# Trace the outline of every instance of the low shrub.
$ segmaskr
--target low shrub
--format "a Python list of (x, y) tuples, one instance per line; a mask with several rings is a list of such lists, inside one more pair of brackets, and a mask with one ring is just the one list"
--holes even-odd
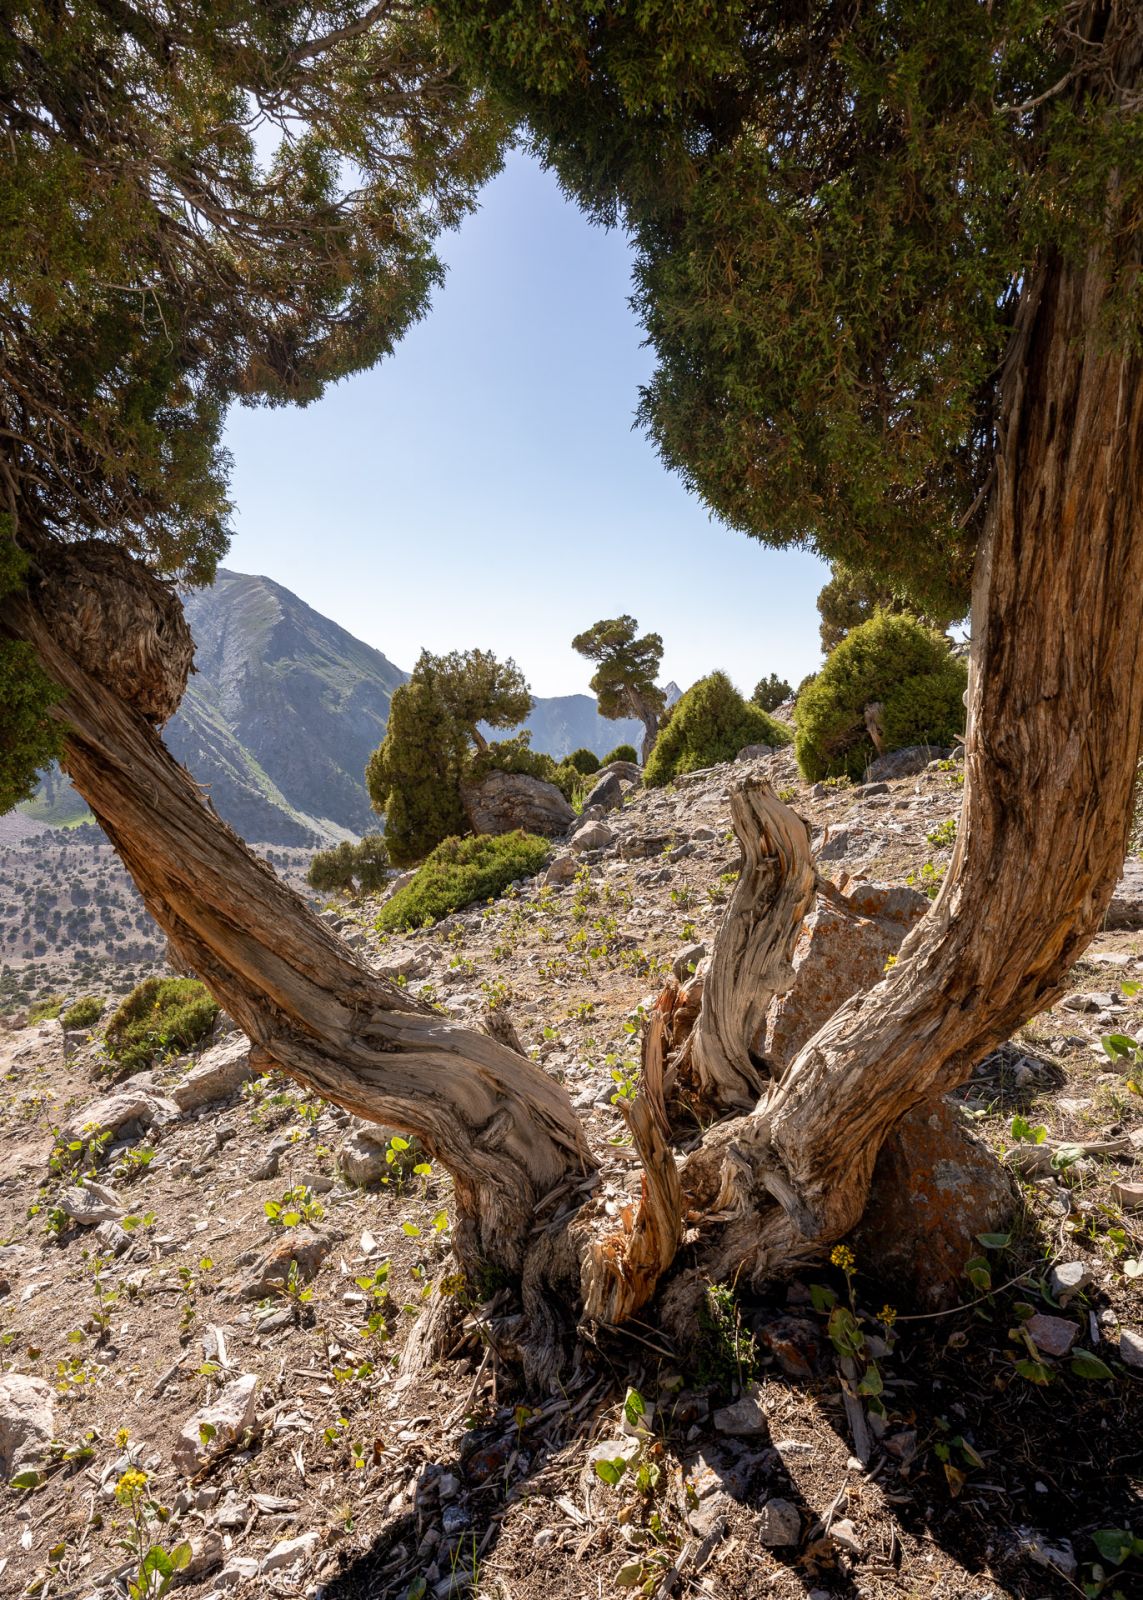
[(379, 833), (366, 834), (357, 844), (346, 841), (314, 855), (307, 874), (307, 884), (325, 894), (337, 890), (353, 894), (375, 893), (386, 884), (389, 856), (384, 837)]
[(61, 998), (57, 996), (43, 999), (33, 1004), (29, 1009), (27, 1015), (27, 1025), (32, 1025), (59, 1017), (63, 1003)]
[(649, 786), (663, 786), (677, 775), (733, 760), (741, 748), (752, 744), (787, 745), (792, 737), (785, 727), (739, 694), (724, 672), (715, 672), (693, 685), (677, 703), (665, 728), (661, 731), (644, 770), (644, 782)]
[(62, 1013), (61, 1021), (64, 1028), (70, 1030), (90, 1028), (97, 1022), (102, 1012), (104, 1002), (100, 997), (88, 996), (78, 1000)]
[(419, 868), (411, 882), (393, 896), (382, 909), (375, 926), (379, 932), (390, 932), (430, 924), (469, 904), (499, 895), (514, 880), (534, 875), (542, 868), (552, 846), (548, 840), (519, 831), (510, 834), (448, 839), (434, 849)]
[(598, 772), (601, 764), (594, 752), (586, 748), (582, 747), (571, 752), (564, 760), (582, 775), (590, 775)]
[(494, 771), (531, 776), (555, 785), (571, 805), (583, 776), (569, 758), (558, 765), (550, 755), (530, 749), (530, 735), (526, 732), (509, 740), (493, 742), (473, 760), (466, 775), (466, 782), (478, 782), (490, 772)]
[(946, 637), (908, 615), (880, 612), (853, 630), (837, 646), (816, 678), (800, 692), (795, 708), (796, 752), (800, 770), (809, 782), (842, 775), (859, 781), (877, 753), (865, 722), (865, 707), (878, 703), (885, 753), (912, 745), (952, 746), (965, 727), (963, 696), (968, 682), (966, 665), (950, 653)]
[(634, 746), (625, 743), (619, 745), (601, 760), (601, 766), (606, 766), (614, 762), (626, 762), (638, 764), (639, 756)]
[(219, 1008), (203, 984), (196, 979), (182, 978), (163, 979), (152, 977), (140, 982), (121, 1003), (109, 1021), (106, 1032), (106, 1048), (115, 1065), (129, 1073), (140, 1071), (172, 1052), (187, 1049), (204, 1038), (213, 1027)]

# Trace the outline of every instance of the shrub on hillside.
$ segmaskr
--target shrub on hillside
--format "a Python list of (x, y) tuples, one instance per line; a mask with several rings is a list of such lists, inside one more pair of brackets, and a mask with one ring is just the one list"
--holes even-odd
[(793, 692), (789, 682), (784, 679), (780, 679), (776, 673), (772, 673), (766, 678), (759, 680), (752, 693), (751, 700), (763, 710), (770, 713), (791, 696)]
[(76, 1030), (92, 1027), (98, 1020), (102, 1012), (104, 1003), (102, 999), (94, 996), (87, 996), (78, 1000), (61, 1014), (61, 1020), (63, 1027), (68, 1030)]
[(879, 703), (885, 753), (911, 745), (952, 746), (966, 725), (963, 697), (967, 682), (966, 665), (951, 654), (945, 637), (908, 615), (880, 612), (851, 631), (834, 650), (819, 674), (800, 694), (795, 708), (796, 752), (801, 771), (810, 782), (843, 775), (859, 780), (877, 753), (866, 724), (866, 706)]
[(151, 977), (140, 982), (121, 1003), (108, 1023), (105, 1037), (108, 1054), (116, 1065), (128, 1073), (140, 1071), (172, 1052), (186, 1050), (203, 1039), (213, 1027), (219, 1008), (203, 984), (195, 979)]
[(602, 759), (601, 766), (606, 766), (614, 762), (629, 762), (638, 765), (639, 758), (635, 749), (632, 745), (624, 743), (619, 745)]
[(571, 752), (564, 760), (582, 775), (591, 775), (598, 772), (601, 764), (594, 752), (586, 748), (582, 747)]
[(48, 997), (33, 1004), (30, 1008), (27, 1015), (27, 1025), (32, 1025), (59, 1017), (62, 1006), (62, 1000), (58, 997)]
[(693, 685), (676, 704), (667, 725), (660, 734), (644, 770), (644, 782), (649, 786), (659, 786), (684, 773), (733, 760), (741, 748), (753, 744), (786, 745), (792, 736), (785, 727), (739, 694), (724, 672), (715, 672)]
[(411, 882), (393, 896), (382, 909), (375, 926), (379, 932), (390, 932), (429, 924), (469, 904), (499, 895), (514, 880), (534, 875), (541, 869), (550, 851), (551, 841), (519, 831), (510, 834), (449, 839), (438, 845), (419, 868)]
[(374, 833), (365, 835), (357, 844), (346, 841), (314, 855), (307, 873), (307, 883), (322, 894), (339, 890), (352, 894), (375, 893), (386, 884), (389, 861), (388, 850), (383, 835)]
[(570, 804), (574, 803), (575, 796), (582, 787), (582, 774), (571, 762), (570, 757), (558, 765), (550, 755), (530, 749), (530, 734), (526, 730), (512, 739), (490, 743), (470, 764), (465, 782), (478, 782), (491, 771), (530, 776), (552, 784), (559, 789)]

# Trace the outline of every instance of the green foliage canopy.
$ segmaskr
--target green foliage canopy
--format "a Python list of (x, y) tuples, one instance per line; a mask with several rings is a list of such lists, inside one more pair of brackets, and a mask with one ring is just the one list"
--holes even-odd
[[(1043, 253), (1107, 246), (1116, 292), (1114, 337), (1139, 337), (1143, 305), (1134, 282), (1132, 227), (1143, 213), (1143, 104), (1126, 93), (1113, 106), (1098, 28), (1086, 40), (1069, 0), (884, 0), (876, 5), (837, 0), (608, 0), (525, 7), (516, 0), (439, 0), (434, 9), (451, 50), (501, 93), (565, 188), (597, 221), (625, 223), (635, 244), (636, 304), (658, 360), (640, 414), (664, 459), (724, 520), (773, 545), (811, 545), (828, 559), (876, 573), (929, 615), (963, 615), (994, 455), (1002, 363), (1022, 289)], [(1123, 204), (1109, 238), (1104, 200), (1113, 178)], [(1107, 32), (1123, 38), (1136, 9), (1121, 4)]]
[(724, 672), (715, 672), (693, 684), (675, 705), (644, 769), (644, 782), (651, 787), (664, 785), (678, 775), (734, 759), (739, 750), (750, 744), (787, 745), (792, 738), (788, 730), (756, 705), (743, 699)]
[(345, 840), (330, 848), (315, 853), (307, 873), (307, 883), (321, 893), (341, 891), (353, 894), (367, 894), (380, 890), (387, 881), (389, 854), (384, 837), (378, 833), (369, 833), (356, 843)]
[(787, 680), (779, 678), (776, 673), (772, 673), (766, 678), (762, 679), (756, 684), (751, 697), (752, 702), (766, 712), (772, 711), (794, 693)]
[(965, 725), (964, 693), (968, 682), (966, 665), (950, 653), (946, 638), (908, 615), (880, 612), (851, 631), (835, 649), (816, 678), (800, 693), (795, 707), (796, 755), (805, 778), (814, 781), (843, 774), (859, 780), (877, 753), (866, 726), (865, 707), (879, 703), (886, 752), (912, 745), (953, 746)]
[(573, 639), (572, 648), (598, 665), (590, 681), (590, 688), (597, 697), (600, 715), (610, 719), (631, 717), (654, 722), (664, 709), (665, 695), (655, 682), (662, 660), (663, 645), (662, 636), (654, 632), (638, 636), (636, 619), (626, 614), (617, 618), (599, 621)]

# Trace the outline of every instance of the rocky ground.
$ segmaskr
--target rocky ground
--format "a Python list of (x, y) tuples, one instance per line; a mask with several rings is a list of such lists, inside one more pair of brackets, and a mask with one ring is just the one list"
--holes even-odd
[[(525, 1600), (617, 1594), (984, 1597), (1139, 1593), (1143, 1547), (1143, 1069), (1099, 1041), (1143, 1032), (1143, 914), (1126, 885), (1113, 920), (1071, 975), (1068, 995), (982, 1066), (959, 1097), (963, 1115), (1021, 1176), (1018, 1220), (968, 1261), (961, 1307), (943, 1315), (908, 1313), (897, 1284), (871, 1281), (860, 1258), (814, 1269), (764, 1299), (714, 1299), (705, 1367), (689, 1371), (651, 1323), (599, 1341), (556, 1396), (527, 1393), (497, 1356), (477, 1305), (450, 1360), (426, 1378), (403, 1375), (398, 1358), (448, 1260), (450, 1184), (417, 1152), (275, 1077), (251, 1078), (242, 1035), (222, 1034), (206, 1053), (115, 1084), (94, 1035), (64, 1036), (57, 1021), (1, 1034), (0, 1465), (16, 1486), (0, 1492), (0, 1593), (109, 1599), (173, 1583), (204, 1596), (418, 1597), (469, 1593)], [(541, 877), (414, 935), (377, 938), (371, 903), (328, 913), (367, 960), (455, 1015), (506, 1005), (525, 1047), (569, 1088), (603, 1161), (610, 1202), (623, 1205), (639, 1181), (617, 1101), (637, 1091), (640, 1019), (671, 972), (692, 983), (738, 871), (727, 792), (742, 766), (702, 773), (586, 820)], [(821, 866), (852, 894), (854, 878), (934, 891), (950, 856), (962, 774), (954, 761), (860, 789), (802, 785), (785, 755), (756, 764), (815, 826)], [(882, 1390), (879, 1404), (847, 1405), (822, 1291), (853, 1301)]]

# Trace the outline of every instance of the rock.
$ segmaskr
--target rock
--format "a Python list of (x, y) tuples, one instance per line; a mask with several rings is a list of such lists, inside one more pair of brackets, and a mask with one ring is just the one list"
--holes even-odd
[(1068, 1319), (1037, 1312), (1022, 1325), (1043, 1354), (1059, 1358), (1068, 1355), (1079, 1333), (1077, 1325)]
[(712, 1420), (714, 1428), (720, 1433), (745, 1438), (766, 1436), (769, 1432), (769, 1423), (760, 1399), (760, 1392), (757, 1385), (753, 1385), (728, 1406), (715, 1410)]
[(694, 943), (684, 947), (676, 958), (673, 964), (673, 972), (680, 984), (686, 984), (697, 968), (699, 963), (707, 954), (707, 946), (703, 943)]
[(855, 798), (867, 799), (873, 797), (890, 794), (888, 783), (882, 782), (870, 782), (855, 787), (851, 792)]
[(179, 1105), (147, 1084), (139, 1084), (129, 1080), (123, 1087), (97, 1099), (72, 1115), (60, 1130), (59, 1142), (66, 1143), (89, 1137), (92, 1132), (108, 1130), (124, 1138), (136, 1136), (152, 1126), (165, 1124), (177, 1120), (181, 1114)]
[(461, 799), (470, 825), (476, 834), (501, 834), (520, 829), (547, 837), (556, 837), (566, 832), (576, 821), (575, 813), (562, 794), (553, 784), (529, 775), (491, 771), (477, 783), (461, 785)]
[(223, 1569), (214, 1577), (213, 1582), (216, 1589), (228, 1589), (256, 1576), (259, 1571), (259, 1562), (253, 1558), (238, 1556), (233, 1556)]
[(836, 1519), (830, 1526), (830, 1536), (841, 1549), (850, 1555), (859, 1557), (864, 1554), (864, 1547), (857, 1533), (856, 1527), (849, 1518)]
[(20, 1473), (39, 1470), (43, 1467), (55, 1434), (55, 1390), (41, 1378), (16, 1373), (0, 1376), (0, 1478), (5, 1484)]
[(1069, 1540), (1055, 1536), (1049, 1537), (1029, 1528), (1021, 1528), (1016, 1530), (1021, 1552), (1025, 1557), (1040, 1567), (1056, 1570), (1069, 1580), (1074, 1577), (1078, 1569), (1078, 1563), (1072, 1546)]
[(94, 1236), (103, 1250), (116, 1257), (125, 1253), (131, 1243), (129, 1234), (115, 1221), (104, 1221), (96, 1227)]
[(84, 1226), (94, 1226), (107, 1222), (118, 1223), (130, 1210), (129, 1206), (111, 1187), (86, 1178), (82, 1184), (65, 1189), (60, 1195), (57, 1203), (72, 1219)]
[(265, 1573), (294, 1567), (309, 1557), (320, 1542), (320, 1534), (316, 1531), (310, 1531), (293, 1539), (281, 1541), (273, 1546), (261, 1562), (260, 1572)]
[(947, 748), (926, 746), (913, 746), (903, 748), (876, 758), (865, 771), (865, 779), (867, 783), (893, 780), (916, 775), (924, 771), (931, 761), (950, 758), (955, 753)]
[(810, 1378), (822, 1368), (825, 1352), (818, 1326), (809, 1320), (791, 1316), (782, 1316), (758, 1328), (758, 1343), (773, 1355), (781, 1371), (787, 1376), (800, 1379)]
[(1127, 861), (1105, 916), (1103, 925), (1105, 929), (1128, 929), (1135, 930), (1143, 928), (1143, 860), (1132, 856)]
[(638, 785), (642, 785), (642, 771), (638, 764), (620, 760), (609, 763), (601, 767), (596, 775), (597, 781), (608, 775), (614, 775), (624, 782)]
[(1120, 997), (1116, 991), (1086, 992), (1069, 995), (1060, 1003), (1064, 1009), (1080, 1012), (1101, 1012), (1121, 1003)]
[(1143, 1181), (1118, 1180), (1113, 1185), (1113, 1193), (1118, 1204), (1126, 1211), (1137, 1210), (1143, 1208)]
[(396, 1130), (355, 1117), (350, 1131), (337, 1152), (336, 1161), (338, 1169), (347, 1181), (358, 1187), (365, 1187), (380, 1180), (389, 1170), (386, 1154), (390, 1141), (394, 1136)]
[(603, 822), (589, 822), (578, 827), (569, 839), (569, 849), (578, 854), (607, 848), (614, 842), (615, 836), (614, 831)]
[(737, 762), (766, 758), (774, 755), (774, 747), (766, 744), (750, 744), (739, 750), (735, 758)]
[[(194, 1413), (183, 1425), (172, 1454), (172, 1462), (176, 1469), (189, 1476), (198, 1470), (201, 1458), (212, 1459), (242, 1436), (254, 1421), (259, 1378), (253, 1373), (245, 1374), (226, 1385), (213, 1402)], [(204, 1438), (203, 1429), (214, 1431)]]
[(1121, 1360), (1128, 1366), (1136, 1370), (1143, 1371), (1143, 1334), (1127, 1329), (1122, 1329), (1119, 1336), (1118, 1351)]
[(922, 1311), (945, 1310), (963, 1298), (963, 1263), (978, 1250), (974, 1242), (977, 1233), (1002, 1231), (1011, 1216), (1015, 1197), (1010, 1177), (988, 1148), (969, 1131), (952, 1103), (942, 1100), (917, 1107), (902, 1119), (878, 1152), (867, 1209), (851, 1239), (860, 1263), (883, 1282), (899, 1285), (901, 1296)]
[(261, 1299), (283, 1290), (287, 1281), (291, 1264), (296, 1261), (299, 1277), (304, 1284), (312, 1281), (332, 1248), (334, 1240), (327, 1235), (302, 1228), (283, 1230), (282, 1237), (260, 1256), (250, 1272), (230, 1294), (229, 1298)]
[(224, 1557), (224, 1546), (222, 1536), (212, 1528), (190, 1538), (191, 1554), (189, 1564), (177, 1573), (173, 1581), (177, 1585), (197, 1580), (221, 1565)]
[(244, 1082), (256, 1075), (250, 1064), (250, 1044), (245, 1035), (237, 1032), (205, 1052), (185, 1078), (171, 1089), (171, 1097), (184, 1114), (205, 1104), (227, 1098), (236, 1092)]
[(623, 789), (619, 775), (613, 771), (605, 771), (597, 780), (585, 797), (583, 811), (597, 806), (604, 811), (617, 809), (622, 805)]
[(800, 1543), (802, 1526), (800, 1512), (794, 1503), (785, 1499), (775, 1498), (767, 1501), (761, 1508), (758, 1515), (758, 1534), (760, 1542), (768, 1548), (794, 1547)]
[(1049, 1289), (1054, 1299), (1062, 1306), (1066, 1306), (1070, 1300), (1088, 1286), (1093, 1280), (1092, 1270), (1083, 1262), (1076, 1260), (1059, 1264), (1050, 1271), (1048, 1282)]
[(643, 831), (628, 834), (620, 840), (617, 853), (622, 860), (636, 860), (662, 856), (665, 850), (673, 848), (677, 836), (673, 833), (654, 831)]
[(572, 881), (580, 868), (580, 864), (569, 851), (555, 856), (549, 864), (544, 881), (549, 884), (564, 884)]
[(408, 980), (423, 979), (429, 976), (431, 969), (430, 959), (425, 952), (414, 947), (381, 961), (375, 962), (373, 970), (380, 976), (392, 982), (400, 976)]
[(772, 1001), (767, 1011), (764, 1038), (756, 1044), (757, 1052), (784, 1066), (844, 1001), (881, 980), (888, 957), (896, 953), (907, 933), (930, 907), (926, 896), (905, 887), (890, 887), (858, 881), (830, 894), (819, 894), (798, 936), (792, 960), (794, 975), (791, 987)]
[(855, 851), (864, 838), (864, 830), (860, 828), (840, 827), (830, 827), (814, 839), (814, 853), (818, 861), (843, 860)]

